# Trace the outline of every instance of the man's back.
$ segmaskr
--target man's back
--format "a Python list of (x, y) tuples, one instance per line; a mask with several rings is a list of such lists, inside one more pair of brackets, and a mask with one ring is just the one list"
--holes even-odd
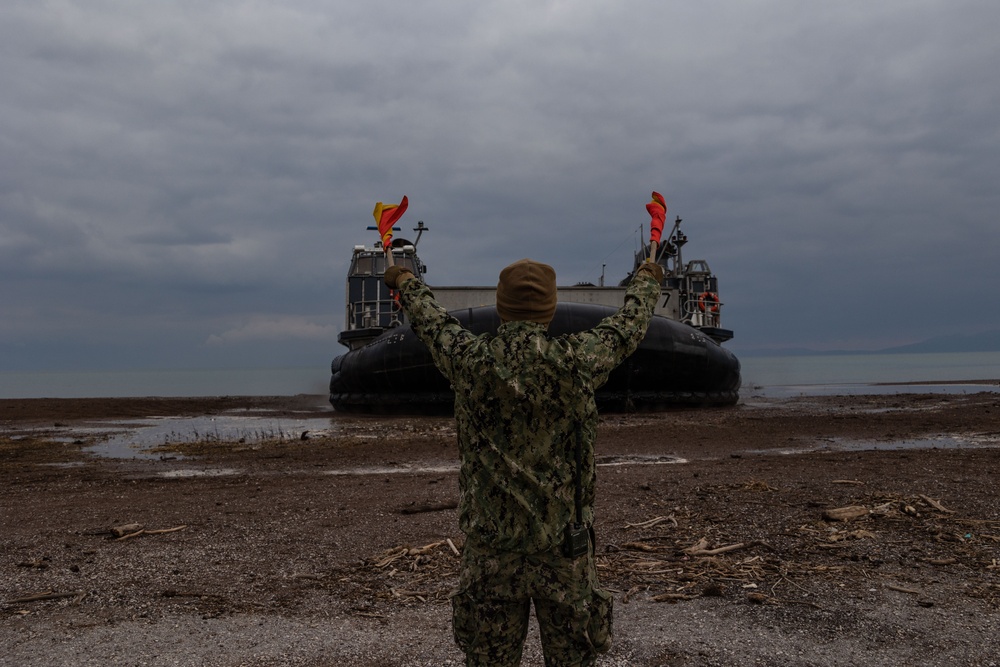
[(646, 329), (660, 284), (640, 277), (630, 285), (623, 308), (588, 331), (552, 338), (547, 335), (547, 325), (530, 321), (515, 321), (502, 324), (496, 335), (474, 336), (435, 304), (431, 291), (417, 281), (408, 281), (401, 293), (415, 333), (428, 345), (436, 364), (455, 388), (455, 414), (462, 459), (460, 525), (465, 534), (491, 548), (533, 554), (559, 545), (574, 508), (574, 451), (578, 434), (582, 442), (583, 522), (592, 523), (594, 484), (593, 443), (596, 437), (597, 415), (594, 393), (606, 380), (611, 371), (636, 348)]

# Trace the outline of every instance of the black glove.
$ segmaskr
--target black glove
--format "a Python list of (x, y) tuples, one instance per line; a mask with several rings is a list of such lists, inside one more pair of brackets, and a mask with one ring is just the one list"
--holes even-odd
[(657, 263), (646, 261), (640, 265), (636, 272), (636, 276), (644, 274), (651, 276), (657, 281), (657, 283), (662, 285), (664, 277), (663, 267)]
[(394, 265), (387, 268), (384, 274), (384, 281), (391, 289), (399, 289), (402, 284), (406, 280), (416, 277), (410, 269), (398, 265)]

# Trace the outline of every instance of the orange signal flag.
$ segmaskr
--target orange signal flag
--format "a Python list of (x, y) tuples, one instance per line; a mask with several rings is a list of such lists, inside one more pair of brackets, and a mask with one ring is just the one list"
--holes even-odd
[(377, 202), (373, 212), (382, 241), (383, 247), (388, 249), (392, 238), (393, 225), (398, 221), (406, 210), (408, 205), (408, 198), (404, 196), (399, 204), (384, 204), (381, 202)]
[(650, 232), (650, 242), (659, 244), (664, 226), (667, 209), (664, 197), (659, 193), (654, 191), (652, 194), (652, 199), (646, 206), (646, 210), (651, 215)]

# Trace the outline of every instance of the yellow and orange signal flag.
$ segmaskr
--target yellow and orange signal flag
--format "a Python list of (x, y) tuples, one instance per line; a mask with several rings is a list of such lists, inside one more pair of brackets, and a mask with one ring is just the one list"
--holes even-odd
[(646, 206), (646, 210), (651, 215), (650, 232), (650, 239), (651, 243), (659, 244), (664, 226), (667, 209), (664, 197), (659, 193), (654, 191), (652, 194), (652, 199)]
[(384, 204), (378, 201), (373, 212), (382, 241), (383, 247), (389, 249), (392, 237), (393, 226), (401, 217), (406, 210), (408, 205), (408, 198), (404, 196), (399, 204)]

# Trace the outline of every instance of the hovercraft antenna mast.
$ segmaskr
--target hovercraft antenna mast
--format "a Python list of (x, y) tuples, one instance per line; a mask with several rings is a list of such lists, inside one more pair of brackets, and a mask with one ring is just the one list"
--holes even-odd
[(417, 222), (417, 226), (413, 228), (413, 231), (417, 233), (416, 239), (413, 243), (414, 249), (418, 244), (420, 239), (424, 231), (429, 231), (429, 227), (425, 226), (424, 222), (422, 220)]
[(677, 215), (672, 231), (668, 237), (667, 250), (668, 255), (672, 255), (674, 260), (674, 273), (675, 277), (679, 277), (683, 274), (684, 267), (681, 252), (681, 247), (687, 243), (687, 237), (680, 230), (681, 218)]

